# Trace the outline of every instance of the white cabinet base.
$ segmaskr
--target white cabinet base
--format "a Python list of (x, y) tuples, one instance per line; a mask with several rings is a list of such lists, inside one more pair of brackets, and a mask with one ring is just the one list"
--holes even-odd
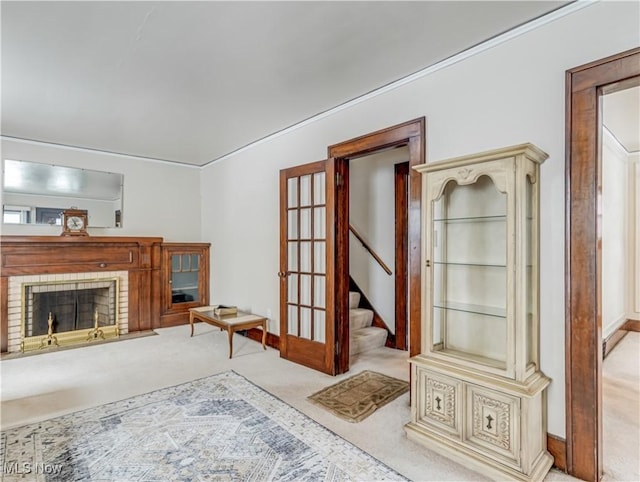
[(404, 427), (408, 438), (434, 451), (490, 478), (496, 480), (509, 480), (534, 481), (543, 480), (553, 464), (553, 457), (546, 451), (541, 453), (537, 460), (533, 464), (530, 474), (526, 474), (520, 471), (499, 463), (488, 457), (455, 441), (444, 438), (439, 434), (414, 423), (409, 423)]
[(497, 480), (507, 479), (529, 481), (542, 480), (552, 465), (553, 459), (546, 449), (546, 404), (545, 389), (551, 381), (538, 371), (524, 382), (520, 382), (445, 363), (419, 354), (410, 360), (412, 368), (412, 421), (405, 426), (407, 437)]

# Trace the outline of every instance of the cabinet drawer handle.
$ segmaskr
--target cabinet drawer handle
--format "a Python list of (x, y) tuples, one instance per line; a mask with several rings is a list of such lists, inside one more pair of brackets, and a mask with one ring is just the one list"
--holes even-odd
[(99, 266), (101, 268), (105, 268), (107, 266), (106, 263), (100, 263)]
[(490, 416), (492, 415), (486, 415), (488, 416), (484, 418), (486, 418), (488, 422), (486, 428), (489, 430), (493, 429), (492, 428), (491, 424), (494, 419)]

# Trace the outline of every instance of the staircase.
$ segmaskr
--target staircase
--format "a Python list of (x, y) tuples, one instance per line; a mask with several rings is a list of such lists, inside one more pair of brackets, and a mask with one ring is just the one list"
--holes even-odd
[(353, 355), (384, 346), (387, 338), (387, 332), (385, 329), (372, 326), (373, 314), (372, 310), (362, 308), (358, 308), (360, 301), (360, 293), (351, 291), (349, 293), (349, 311), (350, 333), (350, 355)]

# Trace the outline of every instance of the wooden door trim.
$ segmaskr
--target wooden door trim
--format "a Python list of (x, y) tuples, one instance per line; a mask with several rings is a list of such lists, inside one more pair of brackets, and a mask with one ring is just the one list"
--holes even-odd
[(396, 246), (395, 255), (395, 349), (407, 350), (407, 304), (408, 286), (407, 282), (408, 276), (408, 247), (407, 243), (408, 207), (407, 203), (409, 187), (408, 179), (409, 173), (409, 161), (394, 165), (395, 184), (395, 242)]
[(602, 473), (602, 391), (601, 369), (602, 358), (600, 265), (601, 261), (598, 228), (598, 201), (601, 188), (601, 172), (599, 148), (599, 116), (600, 88), (640, 75), (640, 49), (636, 48), (616, 55), (569, 70), (566, 74), (566, 148), (565, 291), (565, 344), (567, 472), (586, 481), (598, 481)]
[[(426, 121), (425, 116), (417, 119), (384, 129), (336, 144), (328, 147), (328, 156), (340, 159), (356, 158), (389, 148), (406, 145), (409, 149), (409, 167), (425, 163), (425, 133)], [(409, 356), (414, 356), (420, 353), (421, 349), (421, 245), (421, 211), (422, 183), (420, 173), (410, 168), (409, 191), (408, 224), (409, 275)], [(345, 278), (348, 287), (348, 269)]]

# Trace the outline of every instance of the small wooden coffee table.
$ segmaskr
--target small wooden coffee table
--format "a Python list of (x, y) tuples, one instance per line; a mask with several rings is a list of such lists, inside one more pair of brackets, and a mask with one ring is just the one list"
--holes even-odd
[(189, 309), (190, 315), (189, 319), (191, 327), (191, 338), (194, 334), (194, 321), (199, 320), (227, 331), (229, 344), (229, 358), (232, 358), (233, 342), (233, 334), (237, 331), (260, 327), (262, 328), (262, 344), (264, 351), (266, 348), (267, 318), (245, 312), (239, 311), (235, 314), (229, 315), (216, 315), (214, 311), (215, 306), (206, 306)]

